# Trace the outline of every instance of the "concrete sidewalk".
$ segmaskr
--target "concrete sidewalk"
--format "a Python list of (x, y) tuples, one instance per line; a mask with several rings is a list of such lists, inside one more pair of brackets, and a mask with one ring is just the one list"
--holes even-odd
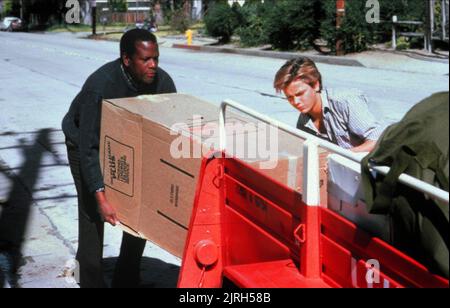
[(307, 56), (319, 63), (344, 66), (361, 67), (391, 71), (445, 75), (449, 75), (449, 59), (439, 55), (428, 55), (420, 51), (400, 51), (378, 50), (346, 55), (342, 57), (323, 55), (315, 51), (299, 52), (290, 52), (272, 51), (256, 48), (240, 48), (232, 45), (220, 46), (214, 45), (218, 41), (211, 38), (205, 37), (195, 37), (191, 46), (187, 45), (186, 40), (183, 35), (164, 37), (160, 39), (160, 45), (167, 47), (179, 48), (193, 51), (204, 52), (216, 52), (261, 57), (265, 57), (288, 60), (300, 56)]
[[(367, 51), (361, 53), (349, 54), (341, 57), (325, 55), (321, 54), (316, 51), (296, 52), (270, 51), (263, 48), (239, 48), (232, 44), (224, 45), (217, 45), (217, 39), (205, 36), (194, 36), (192, 46), (187, 45), (186, 37), (183, 34), (170, 36), (158, 37), (159, 44), (164, 47), (177, 48), (200, 52), (209, 52), (233, 54), (280, 59), (291, 59), (301, 55), (309, 57), (318, 63), (333, 65), (370, 68), (391, 71), (445, 75), (449, 75), (449, 64), (448, 51), (445, 55), (431, 54), (427, 54), (421, 50), (395, 51), (386, 49)], [(66, 37), (81, 38), (91, 38), (91, 33), (84, 32), (76, 33), (62, 33), (46, 33), (50, 35), (61, 35)]]

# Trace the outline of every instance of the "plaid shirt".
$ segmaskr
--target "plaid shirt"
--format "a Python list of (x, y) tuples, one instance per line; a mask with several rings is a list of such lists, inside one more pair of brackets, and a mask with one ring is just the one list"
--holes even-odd
[(320, 133), (314, 124), (310, 116), (306, 114), (301, 114), (296, 128), (309, 132), (338, 145), (344, 148), (349, 149), (360, 145), (369, 140), (378, 140), (384, 129), (380, 123), (368, 109), (368, 100), (362, 93), (356, 90), (337, 90), (327, 89), (322, 91), (322, 108), (326, 133)]

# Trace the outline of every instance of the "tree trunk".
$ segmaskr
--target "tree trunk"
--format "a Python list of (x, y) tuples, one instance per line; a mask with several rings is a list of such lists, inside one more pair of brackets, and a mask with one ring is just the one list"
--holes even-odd
[(184, 14), (186, 18), (190, 19), (191, 17), (191, 1), (187, 0), (184, 0), (183, 8), (184, 10)]

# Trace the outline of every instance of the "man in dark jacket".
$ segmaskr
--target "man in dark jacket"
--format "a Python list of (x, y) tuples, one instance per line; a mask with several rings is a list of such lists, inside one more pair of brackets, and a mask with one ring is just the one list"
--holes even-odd
[[(106, 198), (99, 157), (101, 107), (103, 99), (113, 99), (143, 95), (154, 94), (175, 93), (176, 89), (173, 80), (165, 71), (158, 67), (159, 51), (156, 36), (145, 30), (136, 29), (128, 32), (123, 36), (120, 45), (121, 58), (103, 66), (89, 77), (81, 91), (76, 97), (63, 121), (62, 126), (65, 135), (69, 161), (78, 194), (79, 214), (79, 245), (76, 257), (80, 267), (80, 287), (105, 287), (102, 270), (104, 221), (114, 226), (118, 223), (114, 205), (110, 204)], [(113, 280), (113, 287), (136, 287), (139, 283), (139, 271), (140, 263), (145, 246), (145, 241), (124, 233), (120, 253)]]

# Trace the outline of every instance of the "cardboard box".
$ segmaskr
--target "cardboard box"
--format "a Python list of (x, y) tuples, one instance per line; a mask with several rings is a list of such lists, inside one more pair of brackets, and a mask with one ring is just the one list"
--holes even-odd
[(368, 212), (364, 199), (364, 190), (361, 178), (361, 168), (360, 164), (336, 154), (333, 154), (328, 157), (329, 174), (328, 179), (328, 208), (338, 213), (369, 233), (382, 239), (387, 242), (392, 242), (391, 220), (389, 215), (382, 215), (372, 214)]
[[(295, 190), (301, 193), (303, 189), (303, 157), (299, 156), (283, 157), (281, 156), (275, 169), (260, 170), (262, 173)], [(327, 192), (328, 182), (327, 178), (328, 174), (327, 162), (329, 153), (324, 151), (319, 154), (319, 167), (320, 165), (319, 174), (320, 198), (321, 205), (327, 208), (328, 198), (328, 190)], [(257, 163), (249, 163), (257, 168)]]
[[(183, 253), (193, 205), (202, 159), (198, 152), (206, 153), (212, 148), (218, 149), (219, 142), (218, 131), (209, 134), (211, 128), (218, 127), (219, 108), (212, 104), (187, 95), (177, 94), (169, 94), (103, 101), (100, 156), (108, 200), (117, 208), (119, 218), (128, 233), (150, 240), (176, 256), (181, 257)], [(265, 171), (276, 177), (283, 183), (301, 187), (301, 176), (295, 175), (301, 167), (302, 145), (298, 138), (285, 134), (280, 134), (276, 147), (283, 151), (275, 169)], [(255, 120), (236, 114), (230, 113), (227, 122), (238, 125), (252, 124), (242, 133), (228, 132), (229, 142), (238, 134), (246, 140), (251, 140), (261, 131)], [(254, 156), (250, 161), (255, 167), (263, 158)], [(180, 157), (181, 148), (185, 150), (184, 157)]]

